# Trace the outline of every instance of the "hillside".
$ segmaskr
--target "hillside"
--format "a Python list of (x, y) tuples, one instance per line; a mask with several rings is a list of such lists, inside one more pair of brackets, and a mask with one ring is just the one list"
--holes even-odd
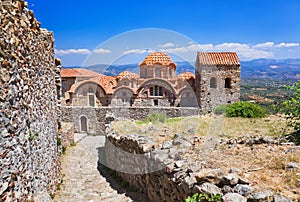
[[(286, 59), (282, 60), (268, 59), (255, 59), (257, 60), (245, 61), (241, 61), (241, 78), (255, 78), (278, 79), (296, 79), (300, 78), (296, 75), (300, 74), (300, 59)], [(123, 71), (131, 71), (139, 74), (139, 67), (137, 63), (136, 64), (112, 65), (101, 64), (85, 67), (84, 68), (100, 73), (112, 76), (118, 74)], [(194, 64), (187, 62), (177, 62), (177, 75), (188, 71), (194, 73)]]

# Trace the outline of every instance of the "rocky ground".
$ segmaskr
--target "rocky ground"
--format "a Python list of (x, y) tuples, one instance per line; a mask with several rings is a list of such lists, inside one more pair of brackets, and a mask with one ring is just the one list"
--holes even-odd
[[(176, 172), (176, 179), (190, 180), (192, 184), (196, 181), (200, 184), (204, 183), (210, 183), (210, 188), (215, 190), (216, 193), (235, 193), (245, 197), (250, 201), (260, 201), (260, 197), (271, 198), (277, 201), (285, 201), (279, 199), (284, 196), (296, 202), (300, 197), (300, 147), (293, 144), (281, 137), (281, 134), (291, 129), (285, 127), (285, 119), (279, 116), (273, 116), (261, 119), (229, 119), (217, 120), (219, 125), (212, 122), (219, 118), (213, 117), (192, 117), (172, 120), (163, 124), (133, 122), (127, 121), (114, 122), (113, 126), (114, 130), (121, 134), (136, 134), (139, 141), (143, 135), (147, 139), (151, 138), (151, 142), (155, 142), (154, 147), (176, 161), (170, 168), (170, 172)], [(186, 173), (191, 167), (194, 174), (187, 178)], [(193, 164), (197, 164), (195, 169)], [(214, 124), (216, 128), (212, 127)]]
[(69, 146), (64, 156), (63, 154), (62, 165), (62, 170), (63, 180), (59, 192), (54, 199), (54, 201), (61, 202), (100, 202), (107, 202), (118, 201), (122, 202), (141, 201), (146, 202), (148, 201), (146, 197), (136, 192), (130, 192), (125, 188), (120, 186), (120, 184), (104, 171), (103, 172), (98, 170), (98, 152), (104, 145), (104, 136), (87, 136), (81, 140), (74, 146)]

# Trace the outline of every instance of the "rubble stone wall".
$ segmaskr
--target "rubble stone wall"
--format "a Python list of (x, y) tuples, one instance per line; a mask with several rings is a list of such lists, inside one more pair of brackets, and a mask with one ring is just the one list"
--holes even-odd
[(107, 114), (112, 114), (117, 119), (142, 120), (146, 118), (150, 114), (153, 112), (157, 112), (165, 114), (170, 118), (177, 117), (181, 117), (197, 115), (199, 114), (199, 108), (195, 107), (135, 107), (81, 107), (61, 106), (62, 116), (62, 122), (73, 122), (75, 125), (75, 132), (81, 132), (81, 124), (80, 120), (82, 116), (85, 116), (87, 119), (88, 134), (105, 134), (105, 130), (106, 118)]
[(35, 18), (33, 12), (28, 9), (27, 3), (22, 0), (6, 0), (0, 2), (0, 100), (0, 201), (28, 201), (37, 197), (41, 199), (40, 195), (47, 195), (49, 200), (49, 194), (53, 194), (60, 177), (60, 147), (57, 143), (57, 139), (60, 138), (59, 130), (60, 126), (59, 118), (60, 114), (59, 100), (61, 83), (60, 72), (61, 65), (59, 60), (55, 60), (54, 55), (54, 40), (53, 33), (41, 28), (39, 23)]

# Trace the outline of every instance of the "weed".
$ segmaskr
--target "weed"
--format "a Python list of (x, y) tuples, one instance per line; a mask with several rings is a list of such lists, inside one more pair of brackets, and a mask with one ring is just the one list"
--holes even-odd
[(195, 193), (193, 196), (186, 198), (185, 202), (221, 202), (222, 200), (222, 198), (220, 194), (209, 194)]
[(62, 146), (62, 154), (65, 154), (66, 152), (66, 147), (64, 146)]
[(76, 146), (76, 144), (73, 140), (70, 144), (70, 146)]

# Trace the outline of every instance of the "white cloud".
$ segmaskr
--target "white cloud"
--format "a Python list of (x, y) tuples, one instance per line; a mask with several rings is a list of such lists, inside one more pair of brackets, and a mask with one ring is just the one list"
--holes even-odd
[(91, 52), (90, 50), (86, 49), (65, 49), (67, 50), (59, 49), (61, 50), (55, 49), (55, 54), (60, 55), (76, 54), (90, 54)]
[(99, 48), (101, 49), (97, 49), (92, 52), (96, 53), (101, 54), (107, 53), (111, 53), (111, 50), (107, 49)]
[(174, 47), (176, 45), (170, 42), (167, 43), (163, 44), (159, 47), (166, 48)]
[(130, 49), (125, 51), (122, 53), (126, 55), (127, 54), (136, 54), (151, 53), (156, 51), (152, 49)]
[(210, 50), (214, 47), (213, 46), (212, 44), (190, 44), (192, 45), (182, 47), (172, 48), (165, 49), (165, 51), (172, 53), (181, 53), (194, 51), (193, 52), (208, 50)]
[(299, 43), (287, 43), (284, 42), (280, 43), (274, 46), (274, 47), (278, 48), (287, 47), (294, 47), (299, 46)]
[(233, 43), (222, 43), (224, 44), (219, 44), (215, 46), (215, 49), (219, 51), (235, 51), (241, 58), (246, 59), (269, 58), (273, 56), (273, 52), (271, 51), (256, 49), (255, 46), (247, 45), (249, 44)]
[(263, 43), (257, 44), (252, 47), (256, 48), (263, 48), (261, 49), (273, 48), (274, 44), (274, 42), (267, 42)]

